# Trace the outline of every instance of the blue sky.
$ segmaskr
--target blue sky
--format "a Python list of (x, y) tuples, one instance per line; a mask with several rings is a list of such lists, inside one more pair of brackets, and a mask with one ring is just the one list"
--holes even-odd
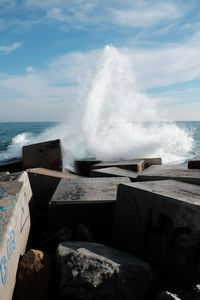
[(129, 57), (138, 87), (152, 98), (155, 98), (161, 108), (167, 109), (171, 118), (177, 120), (200, 120), (200, 1), (191, 1), (113, 0), (26, 0), (0, 0), (0, 121), (64, 121), (66, 117), (66, 112), (69, 108), (69, 104), (76, 100), (87, 96), (84, 89), (86, 74), (94, 69), (99, 56), (107, 44), (111, 44)]

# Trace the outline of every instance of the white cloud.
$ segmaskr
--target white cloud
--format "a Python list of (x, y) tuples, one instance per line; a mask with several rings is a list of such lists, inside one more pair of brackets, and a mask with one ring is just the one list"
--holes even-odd
[[(11, 105), (18, 107), (19, 112), (19, 119), (30, 120), (41, 120), (41, 114), (37, 114), (40, 106), (44, 114), (44, 120), (52, 120), (65, 119), (68, 113), (70, 114), (69, 105), (75, 110), (77, 105), (84, 101), (92, 83), (96, 69), (96, 64), (102, 49), (92, 50), (94, 51), (82, 52), (73, 52), (59, 57), (50, 63), (45, 70), (39, 71), (30, 66), (26, 68), (26, 74), (17, 76), (11, 76), (0, 74), (0, 99), (1, 103), (0, 120), (4, 117), (5, 113), (4, 109), (7, 107), (8, 112)], [(129, 58), (129, 64), (134, 74), (137, 86), (142, 89), (160, 87), (171, 85), (181, 82), (192, 80), (200, 75), (200, 64), (199, 60), (200, 46), (200, 42), (197, 34), (189, 40), (181, 44), (175, 44), (153, 49), (129, 49), (122, 48), (117, 50)], [(177, 95), (172, 86), (169, 97), (173, 99), (173, 92), (175, 96), (174, 99), (177, 99)], [(163, 95), (163, 99), (168, 97), (167, 92)]]
[(14, 43), (13, 45), (9, 46), (0, 46), (0, 52), (2, 52), (9, 53), (15, 50), (21, 46), (23, 44), (21, 43)]
[(131, 5), (127, 8), (120, 7), (118, 10), (114, 8), (111, 10), (114, 18), (114, 22), (120, 24), (129, 26), (148, 27), (166, 20), (176, 19), (183, 15), (183, 10), (179, 6), (174, 3), (170, 2), (163, 2), (145, 1), (135, 3), (133, 1), (134, 5)]
[(34, 68), (32, 66), (28, 66), (26, 69), (26, 73), (27, 72), (29, 73), (34, 72)]

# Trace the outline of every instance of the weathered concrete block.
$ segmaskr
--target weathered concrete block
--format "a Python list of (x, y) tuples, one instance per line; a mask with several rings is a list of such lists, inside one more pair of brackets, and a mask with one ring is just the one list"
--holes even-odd
[(143, 160), (144, 162), (144, 167), (145, 169), (151, 166), (152, 165), (162, 165), (162, 159), (160, 158), (139, 158), (139, 160)]
[(80, 224), (86, 225), (91, 232), (95, 240), (106, 241), (110, 238), (112, 225), (114, 208), (116, 199), (117, 188), (119, 183), (126, 183), (131, 181), (127, 178), (120, 177), (116, 178), (84, 178), (62, 179), (59, 184), (57, 189), (50, 202), (49, 211), (49, 217), (51, 225), (55, 227), (60, 227), (64, 225), (72, 229), (76, 227)]
[(11, 158), (13, 159), (8, 159), (0, 161), (0, 172), (3, 172), (7, 171), (11, 173), (16, 172), (22, 171), (22, 158)]
[(40, 211), (40, 213), (47, 212), (48, 208), (48, 204), (56, 189), (61, 179), (68, 178), (78, 178), (79, 176), (74, 174), (56, 171), (43, 168), (34, 168), (30, 169), (27, 169), (27, 171), (31, 186), (34, 198), (34, 208), (36, 211)]
[(188, 168), (191, 169), (200, 169), (200, 156), (198, 156), (194, 157), (191, 161), (190, 159), (188, 163)]
[(100, 163), (100, 160), (96, 160), (91, 158), (92, 159), (86, 159), (76, 160), (74, 163), (75, 170), (78, 174), (82, 176), (86, 176), (89, 177), (90, 175), (90, 173), (91, 169), (94, 164)]
[(61, 277), (60, 288), (60, 292), (63, 299), (67, 299), (71, 296), (77, 299), (96, 300), (102, 300), (106, 299), (115, 300), (119, 300), (123, 299), (130, 300), (134, 299), (139, 300), (144, 298), (146, 292), (150, 286), (151, 282), (151, 270), (148, 264), (145, 263), (134, 256), (100, 244), (83, 242), (67, 242), (60, 244), (57, 250), (57, 259)]
[(0, 182), (0, 298), (3, 300), (11, 300), (15, 284), (16, 276), (17, 269), (20, 256), (24, 254), (26, 248), (30, 227), (30, 221), (29, 208), (28, 204), (29, 200), (25, 191), (23, 182)]
[(194, 184), (200, 185), (200, 170), (192, 170), (180, 168), (160, 168), (156, 166), (152, 166), (145, 170), (140, 174), (137, 177), (137, 181), (145, 181), (164, 180), (175, 180), (189, 183)]
[(113, 231), (113, 244), (114, 246), (145, 258), (155, 264), (161, 269), (169, 273), (170, 277), (182, 284), (188, 284), (197, 282), (200, 275), (200, 271), (197, 267), (200, 262), (199, 252), (200, 242), (200, 188), (198, 186), (176, 181), (166, 181), (156, 181), (124, 184), (119, 185), (116, 206)]
[(92, 166), (92, 169), (96, 169), (112, 167), (117, 167), (134, 171), (139, 172), (137, 171), (142, 171), (144, 168), (144, 161), (142, 160), (137, 159), (135, 160), (118, 161), (108, 162), (101, 162)]
[(25, 146), (22, 148), (23, 160), (23, 169), (42, 167), (42, 168), (46, 168), (54, 170), (62, 170), (62, 157), (61, 144), (60, 140), (54, 140), (52, 141), (48, 141), (41, 143)]
[(29, 180), (28, 175), (26, 171), (20, 171), (22, 172), (18, 172), (9, 174), (1, 174), (0, 172), (0, 182), (23, 182), (23, 188), (25, 196), (28, 200), (28, 202), (29, 202), (32, 196), (32, 191)]
[(107, 168), (104, 168), (91, 170), (90, 177), (126, 177), (130, 178), (131, 181), (136, 181), (137, 175), (138, 177), (138, 172), (136, 172), (129, 170), (116, 167), (111, 167)]

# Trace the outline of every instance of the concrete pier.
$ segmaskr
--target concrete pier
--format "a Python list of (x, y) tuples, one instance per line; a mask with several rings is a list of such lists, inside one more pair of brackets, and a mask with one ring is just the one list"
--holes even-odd
[(137, 177), (137, 181), (145, 181), (164, 180), (175, 180), (193, 184), (200, 185), (200, 170), (194, 170), (179, 168), (164, 168), (156, 166), (152, 166), (145, 170), (140, 174)]
[(198, 281), (200, 275), (200, 271), (197, 267), (200, 263), (199, 253), (200, 239), (200, 200), (200, 187), (195, 185), (169, 180), (156, 181), (132, 183), (119, 185), (117, 197), (113, 231), (113, 246), (117, 247), (121, 249), (139, 256), (156, 265), (175, 281), (186, 285)]
[(61, 141), (59, 140), (52, 140), (54, 141), (49, 141), (41, 143), (29, 145), (22, 148), (23, 162), (23, 169), (25, 170), (29, 168), (35, 168), (40, 167), (61, 171), (62, 169), (62, 160)]
[(20, 255), (23, 255), (25, 251), (29, 234), (30, 226), (29, 203), (30, 199), (31, 191), (28, 192), (25, 180), (23, 182), (15, 181), (6, 182), (6, 181), (2, 182), (0, 177), (0, 299), (5, 300), (11, 300), (15, 284), (16, 276)]
[(59, 184), (57, 189), (50, 202), (49, 211), (49, 217), (51, 225), (58, 228), (64, 225), (72, 229), (76, 228), (79, 224), (83, 224), (88, 227), (95, 239), (102, 241), (106, 241), (110, 238), (113, 218), (113, 214), (116, 198), (118, 183), (127, 183), (131, 181), (127, 178), (94, 178), (62, 179)]

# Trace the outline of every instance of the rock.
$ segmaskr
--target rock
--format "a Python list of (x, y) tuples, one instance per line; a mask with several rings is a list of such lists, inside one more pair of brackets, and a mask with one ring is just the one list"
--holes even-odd
[(48, 255), (41, 251), (31, 249), (23, 256), (21, 262), (20, 260), (17, 276), (16, 286), (15, 293), (16, 300), (36, 300), (34, 299), (42, 300), (49, 299), (49, 291), (51, 276), (51, 259)]
[(171, 293), (167, 291), (163, 291), (165, 292), (161, 292), (157, 295), (156, 300), (182, 300), (175, 294)]
[(60, 286), (60, 290), (62, 297), (74, 296), (76, 299), (97, 300), (120, 300), (124, 299), (129, 300), (136, 300), (143, 299), (146, 292), (150, 286), (151, 282), (151, 270), (148, 264), (131, 255), (106, 246), (101, 244), (82, 242), (68, 242), (60, 244), (57, 250), (57, 259), (61, 277)]

